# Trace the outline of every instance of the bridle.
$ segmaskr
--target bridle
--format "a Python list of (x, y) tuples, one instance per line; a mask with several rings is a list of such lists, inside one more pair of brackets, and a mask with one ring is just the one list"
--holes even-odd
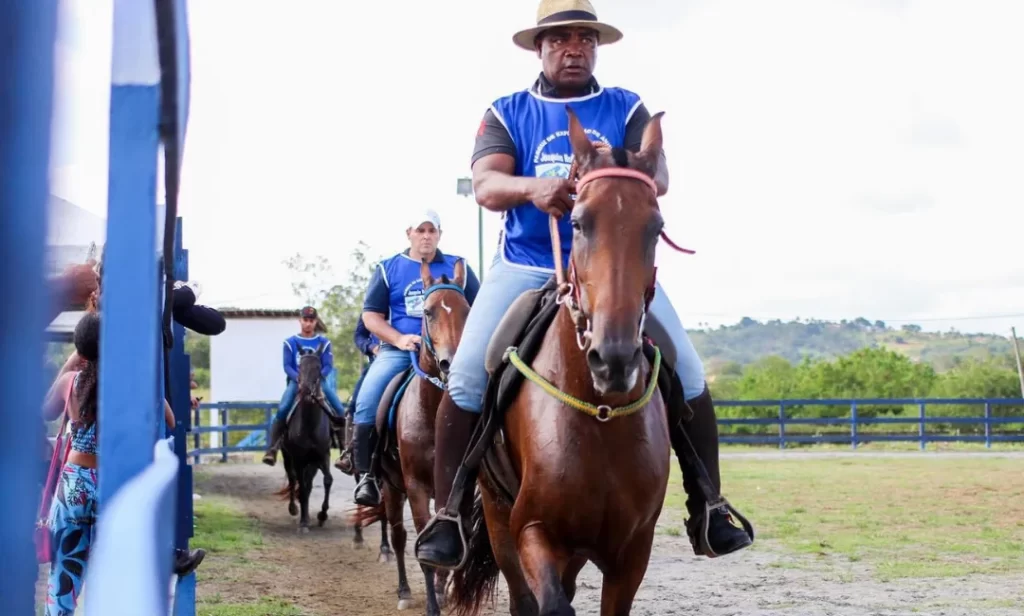
[[(549, 223), (558, 289), (557, 303), (565, 305), (576, 328), (576, 340), (580, 350), (586, 351), (590, 344), (592, 323), (583, 310), (578, 278), (574, 260), (570, 253), (568, 277), (563, 269), (563, 263), (558, 220), (555, 216), (549, 216)], [(638, 170), (622, 167), (610, 167), (593, 170), (576, 179), (578, 173), (578, 165), (574, 158), (569, 174), (570, 181), (575, 180), (575, 195), (579, 195), (587, 184), (597, 179), (610, 178), (628, 179), (639, 181), (649, 187), (656, 198), (658, 191), (657, 185), (651, 177)], [(639, 336), (643, 337), (644, 323), (655, 293), (657, 268), (655, 267), (650, 281), (644, 292), (644, 308), (640, 318)], [(682, 248), (668, 237), (663, 229), (659, 236), (674, 249), (685, 254), (696, 254), (693, 250)]]
[[(428, 374), (420, 367), (418, 353), (415, 351), (409, 351), (410, 356), (415, 373), (422, 378), (442, 390), (447, 390), (447, 385), (446, 380)], [(439, 363), (436, 352), (429, 333), (429, 327), (424, 319), (421, 337), (424, 346), (440, 372)], [(424, 304), (430, 295), (436, 291), (445, 290), (450, 290), (457, 291), (460, 295), (465, 296), (464, 290), (460, 285), (449, 283), (444, 283), (430, 286), (424, 293), (423, 298)]]

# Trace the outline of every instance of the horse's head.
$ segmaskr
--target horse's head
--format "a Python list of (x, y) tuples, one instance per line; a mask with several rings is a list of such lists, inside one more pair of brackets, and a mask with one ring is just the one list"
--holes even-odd
[(324, 349), (324, 345), (322, 342), (315, 350), (307, 348), (300, 349), (300, 353), (298, 369), (298, 385), (300, 396), (304, 397), (314, 396), (320, 394), (321, 380), (321, 356)]
[(573, 239), (568, 280), (573, 286), (570, 306), (574, 308), (580, 346), (585, 351), (595, 388), (601, 394), (629, 392), (636, 385), (642, 358), (641, 339), (646, 311), (653, 296), (655, 268), (655, 248), (664, 223), (657, 202), (657, 189), (653, 179), (658, 167), (662, 147), (661, 112), (652, 117), (643, 133), (641, 150), (637, 154), (618, 148), (598, 148), (588, 137), (575, 114), (569, 109), (569, 134), (578, 173), (577, 197), (571, 216)]
[(440, 279), (433, 278), (427, 260), (422, 260), (420, 272), (424, 291), (423, 326), (421, 336), (425, 349), (433, 358), (444, 380), (446, 380), (451, 363), (461, 339), (461, 335), (470, 309), (469, 303), (464, 293), (466, 278), (465, 267), (461, 260), (456, 262), (453, 281), (443, 274)]

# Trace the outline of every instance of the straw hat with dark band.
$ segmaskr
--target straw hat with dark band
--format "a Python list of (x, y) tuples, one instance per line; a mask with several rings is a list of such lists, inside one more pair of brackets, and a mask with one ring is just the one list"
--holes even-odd
[(516, 33), (513, 37), (513, 41), (518, 47), (531, 51), (535, 51), (535, 41), (537, 36), (545, 30), (558, 27), (586, 27), (598, 31), (598, 44), (609, 44), (619, 41), (623, 36), (622, 32), (610, 25), (598, 21), (596, 11), (589, 0), (541, 0), (537, 13), (537, 25)]

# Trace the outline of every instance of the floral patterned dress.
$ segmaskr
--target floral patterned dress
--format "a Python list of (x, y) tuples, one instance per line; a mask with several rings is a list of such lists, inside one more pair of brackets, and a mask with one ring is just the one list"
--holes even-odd
[[(97, 470), (75, 464), (65, 463), (50, 510), (50, 527), (53, 533), (53, 543), (55, 553), (51, 562), (45, 616), (72, 616), (82, 591), (86, 565), (93, 537), (98, 505)], [(96, 423), (92, 422), (89, 426), (72, 426), (72, 451), (95, 454), (97, 446)]]

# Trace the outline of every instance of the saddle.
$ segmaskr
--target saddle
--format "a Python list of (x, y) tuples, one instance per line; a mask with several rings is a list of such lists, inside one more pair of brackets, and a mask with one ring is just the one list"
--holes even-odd
[(371, 455), (371, 464), (370, 473), (375, 477), (385, 479), (394, 488), (404, 492), (404, 486), (400, 486), (391, 478), (391, 474), (397, 469), (400, 475), (400, 462), (398, 456), (397, 442), (393, 436), (398, 406), (409, 384), (416, 374), (411, 366), (395, 376), (389, 383), (384, 392), (378, 405), (376, 417), (376, 425), (377, 437), (374, 449)]
[[(507, 352), (510, 347), (515, 347), (519, 356), (526, 364), (530, 364), (536, 357), (559, 308), (556, 279), (552, 277), (541, 288), (525, 292), (515, 301), (503, 317), (488, 346), (485, 364), (489, 376), (484, 398), (482, 412), (463, 466), (473, 469), (478, 461), (485, 471), (483, 476), (501, 499), (509, 505), (514, 504), (520, 488), (519, 472), (514, 466), (506, 446), (503, 422), (504, 412), (514, 400), (525, 378), (509, 360)], [(663, 359), (658, 379), (659, 389), (665, 399), (669, 409), (685, 409), (682, 386), (673, 368), (675, 348), (662, 350)], [(644, 338), (643, 351), (649, 362), (654, 362), (654, 348), (649, 339)], [(659, 329), (660, 324), (644, 330)]]

